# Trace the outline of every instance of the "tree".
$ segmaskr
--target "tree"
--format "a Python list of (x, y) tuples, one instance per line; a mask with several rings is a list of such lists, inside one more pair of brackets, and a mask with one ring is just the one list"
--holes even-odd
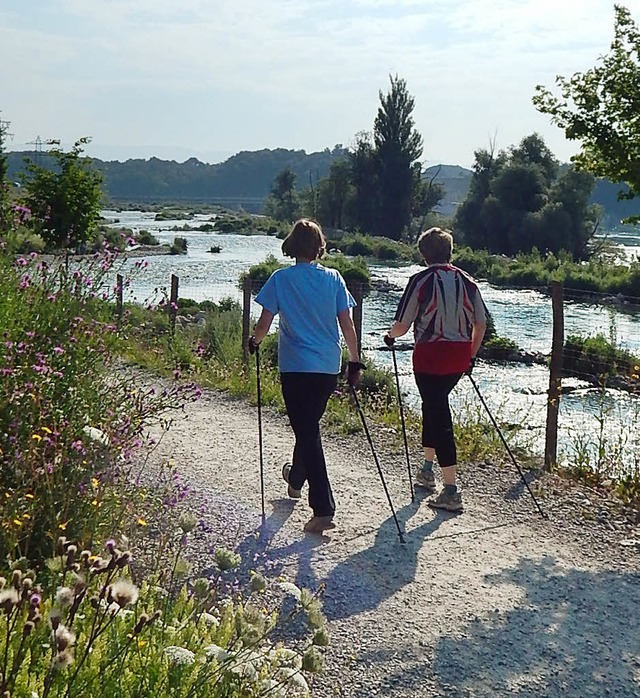
[(364, 232), (374, 232), (376, 228), (376, 222), (378, 209), (379, 179), (379, 172), (378, 161), (371, 134), (367, 132), (361, 132), (356, 135), (355, 145), (350, 152), (349, 159), (351, 181), (354, 189), (353, 197), (349, 206), (349, 217), (354, 227)]
[(597, 65), (584, 73), (576, 73), (570, 78), (556, 76), (556, 84), (560, 91), (560, 98), (539, 84), (532, 102), (540, 112), (551, 116), (552, 122), (563, 128), (568, 139), (580, 141), (582, 151), (571, 160), (580, 168), (619, 183), (625, 182), (630, 190), (619, 193), (619, 198), (632, 198), (640, 194), (640, 76), (640, 32), (627, 8), (615, 4), (615, 32), (609, 53), (602, 57)]
[(29, 223), (43, 239), (49, 248), (58, 249), (67, 248), (82, 249), (84, 245), (92, 239), (96, 231), (103, 197), (102, 186), (102, 176), (93, 166), (89, 158), (82, 156), (83, 146), (89, 142), (89, 138), (82, 138), (76, 142), (71, 150), (66, 152), (59, 148), (59, 141), (49, 141), (53, 148), (48, 151), (49, 160), (53, 162), (53, 169), (48, 169), (33, 161), (29, 162), (27, 168), (26, 192), (24, 200), (31, 213)]
[(567, 249), (577, 260), (588, 256), (587, 245), (596, 230), (598, 216), (597, 207), (589, 206), (589, 197), (594, 185), (593, 177), (572, 167), (566, 168), (561, 174), (559, 164), (540, 136), (534, 134), (524, 138), (518, 146), (496, 154), (494, 149), (477, 151), (473, 177), (467, 198), (456, 214), (456, 228), (461, 232), (463, 241), (473, 247), (487, 249), (491, 252), (512, 255), (537, 249), (556, 253)]
[(415, 180), (414, 173), (414, 166), (421, 156), (423, 149), (422, 136), (417, 132), (412, 115), (415, 104), (414, 98), (409, 94), (405, 80), (395, 76), (390, 76), (391, 88), (386, 94), (379, 92), (380, 104), (374, 123), (373, 136), (378, 164), (378, 214), (373, 232), (398, 240), (411, 221), (411, 210)]
[(285, 167), (276, 177), (273, 183), (270, 195), (265, 204), (265, 213), (280, 221), (290, 222), (294, 221), (298, 214), (299, 206), (295, 188), (296, 179), (296, 175), (289, 167)]

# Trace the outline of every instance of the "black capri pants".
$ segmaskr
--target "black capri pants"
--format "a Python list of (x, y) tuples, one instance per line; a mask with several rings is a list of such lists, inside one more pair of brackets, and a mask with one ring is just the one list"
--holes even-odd
[(422, 399), (422, 447), (434, 447), (440, 467), (445, 467), (457, 464), (457, 455), (454, 437), (452, 419), (448, 396), (460, 379), (463, 374), (459, 373), (454, 374), (440, 375), (421, 373), (415, 373), (415, 380)]

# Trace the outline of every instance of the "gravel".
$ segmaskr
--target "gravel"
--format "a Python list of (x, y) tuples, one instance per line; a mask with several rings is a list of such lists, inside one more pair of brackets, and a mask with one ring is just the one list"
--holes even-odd
[[(517, 696), (640, 697), (640, 530), (637, 511), (626, 509), (608, 495), (547, 474), (531, 478), (531, 485), (550, 517), (542, 520), (512, 465), (496, 463), (467, 464), (460, 470), (466, 512), (460, 516), (433, 512), (420, 495), (411, 503), (404, 455), (396, 435), (386, 428), (371, 429), (406, 542), (401, 543), (365, 437), (359, 434), (349, 437), (325, 434), (325, 448), (337, 504), (336, 529), (323, 536), (305, 536), (301, 528), (311, 514), (305, 502), (288, 500), (279, 470), (290, 454), (294, 441), (285, 416), (263, 408), (266, 522), (262, 528), (256, 407), (217, 391), (205, 391), (203, 397), (180, 413), (151, 456), (150, 466), (172, 459), (190, 489), (189, 506), (206, 522), (208, 532), (197, 535), (190, 554), (199, 569), (211, 566), (216, 545), (237, 546), (251, 565), (315, 590), (324, 584), (323, 601), (331, 633), (325, 668), (313, 683), (312, 696), (349, 698), (435, 696), (474, 697)], [(419, 463), (420, 450), (412, 438), (412, 460)]]

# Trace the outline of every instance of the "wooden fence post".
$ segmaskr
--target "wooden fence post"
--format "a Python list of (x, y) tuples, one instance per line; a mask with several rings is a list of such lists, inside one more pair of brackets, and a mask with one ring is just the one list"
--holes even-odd
[(242, 318), (242, 345), (243, 367), (245, 371), (248, 369), (249, 360), (248, 341), (250, 334), (250, 320), (251, 300), (252, 280), (249, 278), (245, 278), (242, 287), (243, 295)]
[(361, 352), (362, 344), (362, 330), (363, 308), (364, 285), (361, 282), (349, 284), (349, 290), (355, 300), (356, 304), (353, 310), (353, 320), (355, 327), (358, 347), (358, 351)]
[(168, 312), (169, 311), (171, 335), (173, 336), (175, 332), (176, 319), (178, 307), (179, 281), (179, 277), (175, 274), (171, 274), (171, 287)]
[(116, 311), (117, 323), (119, 327), (122, 321), (123, 309), (123, 288), (124, 282), (123, 275), (118, 273), (116, 277)]
[(545, 448), (545, 470), (549, 471), (557, 462), (558, 417), (561, 392), (561, 381), (564, 341), (563, 289), (559, 282), (553, 281), (550, 285), (552, 300), (553, 324), (552, 346), (550, 368), (547, 408)]

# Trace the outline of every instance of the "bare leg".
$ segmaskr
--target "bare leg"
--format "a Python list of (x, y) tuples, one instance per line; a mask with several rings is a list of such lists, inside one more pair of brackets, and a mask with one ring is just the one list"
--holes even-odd
[(456, 486), (456, 465), (451, 465), (449, 466), (442, 466), (441, 469), (444, 484)]

